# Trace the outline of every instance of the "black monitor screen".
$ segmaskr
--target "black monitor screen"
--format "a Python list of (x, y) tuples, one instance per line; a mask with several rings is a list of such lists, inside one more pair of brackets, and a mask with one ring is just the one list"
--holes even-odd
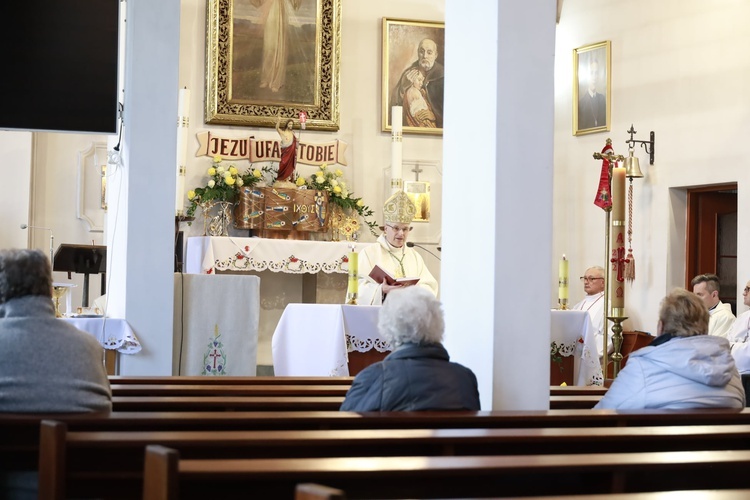
[(0, 42), (4, 55), (0, 72), (0, 129), (13, 129), (103, 133), (115, 133), (117, 129), (119, 0), (8, 0), (0, 4)]

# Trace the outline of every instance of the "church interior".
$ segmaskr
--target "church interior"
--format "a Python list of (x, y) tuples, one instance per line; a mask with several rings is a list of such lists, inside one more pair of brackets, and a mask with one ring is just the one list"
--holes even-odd
[[(741, 290), (750, 266), (737, 258), (750, 241), (738, 228), (745, 222), (739, 209), (721, 218), (728, 247), (707, 270), (697, 254), (691, 207), (704, 191), (729, 196), (738, 207), (747, 205), (743, 187), (748, 175), (736, 147), (748, 126), (745, 85), (750, 77), (750, 60), (743, 50), (749, 6), (737, 1), (634, 2), (566, 0), (555, 6), (475, 3), (466, 11), (455, 2), (386, 1), (375, 4), (341, 2), (336, 130), (294, 129), (309, 143), (341, 142), (348, 145), (340, 168), (352, 191), (374, 209), (376, 221), (389, 193), (393, 138), (384, 123), (383, 19), (445, 23), (445, 47), (437, 47), (439, 61), (447, 65), (442, 133), (403, 132), (403, 179), (431, 182), (431, 220), (416, 223), (411, 239), (424, 247), (423, 259), (439, 282), (447, 319), (446, 344), (456, 359), (477, 371), (485, 408), (532, 408), (546, 405), (546, 310), (558, 307), (557, 264), (564, 253), (569, 261), (571, 303), (583, 297), (576, 278), (592, 265), (606, 265), (605, 212), (594, 204), (602, 162), (592, 157), (611, 139), (615, 154), (628, 156), (628, 138), (647, 142), (653, 132), (653, 160), (640, 142), (633, 148), (644, 177), (633, 179), (631, 247), (637, 262), (636, 278), (626, 285), (624, 329), (654, 333), (660, 299), (674, 287), (686, 287), (692, 274), (714, 271), (722, 275), (725, 298), (742, 312)], [(190, 89), (184, 191), (201, 184), (212, 159), (199, 153), (201, 134), (275, 140), (274, 116), (261, 125), (208, 124), (209, 9), (217, 0), (183, 0), (152, 8), (133, 2), (126, 9), (132, 25), (121, 31), (123, 124), (121, 136), (15, 130), (0, 131), (0, 153), (16, 187), (1, 200), (6, 223), (0, 230), (3, 247), (49, 248), (52, 233), (55, 243), (108, 246), (108, 315), (127, 320), (145, 348), (136, 356), (120, 355), (121, 374), (172, 374), (173, 288), (173, 204), (176, 131), (172, 125), (181, 89)], [(609, 107), (606, 126), (580, 131), (574, 98), (583, 68), (574, 64), (582, 49), (603, 42), (610, 44), (605, 79)], [(300, 276), (262, 270), (257, 365), (272, 370), (270, 334), (287, 304), (304, 301)], [(108, 203), (91, 208), (84, 195), (87, 168), (100, 166), (118, 142), (122, 142), (123, 169), (94, 179), (106, 179)], [(316, 285), (318, 303), (342, 303), (347, 276), (319, 272)], [(77, 284), (70, 292), (73, 309), (82, 303), (83, 275), (55, 272), (55, 281)], [(518, 391), (512, 381), (526, 371), (538, 391)], [(179, 225), (186, 241), (203, 233), (199, 222)], [(90, 300), (100, 295), (102, 275), (90, 275)], [(298, 174), (309, 177), (318, 167), (301, 164)], [(374, 241), (371, 233), (361, 230), (361, 242)], [(247, 236), (247, 232), (231, 228), (231, 236)], [(236, 161), (238, 168), (250, 166), (246, 160)]]

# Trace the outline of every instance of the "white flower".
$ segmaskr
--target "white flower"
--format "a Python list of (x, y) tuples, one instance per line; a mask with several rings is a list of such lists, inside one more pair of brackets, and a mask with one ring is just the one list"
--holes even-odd
[(209, 179), (208, 186), (209, 188), (213, 188), (215, 186), (215, 182), (212, 178), (210, 181)]

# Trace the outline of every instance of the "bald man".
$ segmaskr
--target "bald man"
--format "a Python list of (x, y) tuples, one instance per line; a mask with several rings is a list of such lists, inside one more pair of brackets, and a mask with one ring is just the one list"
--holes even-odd
[(434, 40), (425, 37), (419, 44), (417, 50), (417, 60), (403, 72), (390, 97), (390, 106), (402, 106), (404, 101), (404, 94), (414, 83), (416, 79), (420, 78), (420, 73), (425, 76), (422, 85), (429, 106), (435, 116), (435, 125), (438, 129), (443, 127), (444, 66), (438, 60), (438, 46)]

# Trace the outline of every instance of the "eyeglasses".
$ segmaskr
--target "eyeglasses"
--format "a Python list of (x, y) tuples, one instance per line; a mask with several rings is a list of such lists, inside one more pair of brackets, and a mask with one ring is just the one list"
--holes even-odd
[(743, 291), (743, 293), (747, 293), (750, 292), (750, 287), (745, 287)]
[(582, 282), (592, 282), (596, 280), (604, 280), (604, 278), (603, 277), (583, 276), (579, 278)]
[(407, 233), (413, 228), (411, 227), (399, 227), (387, 224), (385, 225), (390, 228), (396, 233), (402, 232), (403, 233)]

